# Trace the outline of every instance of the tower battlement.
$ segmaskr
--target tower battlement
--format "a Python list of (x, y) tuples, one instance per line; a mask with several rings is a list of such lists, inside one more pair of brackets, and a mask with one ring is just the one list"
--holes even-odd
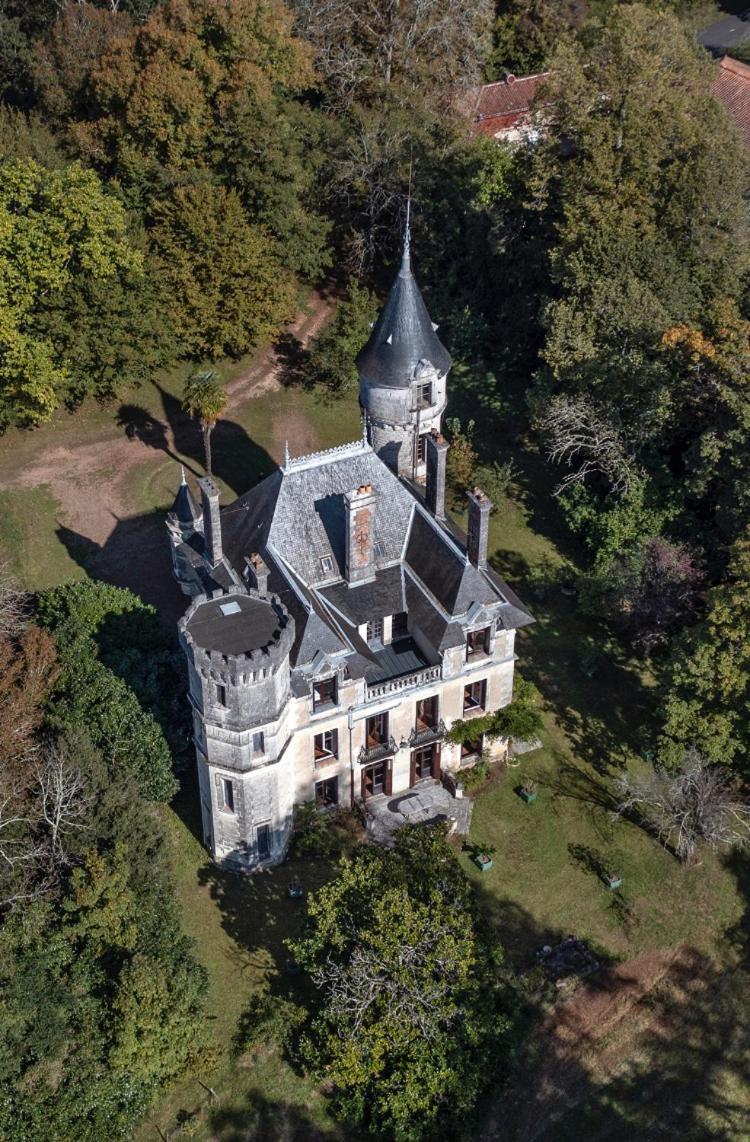
[(227, 593), (216, 591), (210, 597), (204, 594), (195, 597), (179, 624), (180, 638), (186, 650), (191, 653), (197, 669), (203, 674), (234, 686), (262, 681), (288, 662), (295, 632), (294, 622), (277, 595), (262, 596), (254, 588), (238, 587)]

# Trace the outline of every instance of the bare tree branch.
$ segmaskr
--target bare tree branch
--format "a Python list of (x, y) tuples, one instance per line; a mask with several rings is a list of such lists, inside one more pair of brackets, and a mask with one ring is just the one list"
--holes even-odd
[(628, 452), (620, 432), (607, 418), (605, 412), (588, 397), (582, 395), (570, 397), (561, 395), (552, 398), (539, 420), (539, 426), (549, 439), (547, 455), (553, 463), (564, 463), (573, 467), (553, 492), (557, 497), (575, 483), (582, 483), (593, 473), (601, 474), (608, 480), (614, 493), (627, 493), (638, 479), (639, 473), (632, 455)]

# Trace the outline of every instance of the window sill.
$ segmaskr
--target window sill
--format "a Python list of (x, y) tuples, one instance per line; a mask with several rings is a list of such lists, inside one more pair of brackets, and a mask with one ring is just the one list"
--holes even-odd
[(470, 708), (464, 708), (463, 713), (463, 717), (464, 719), (473, 717), (485, 714), (487, 712), (484, 707), (472, 707)]

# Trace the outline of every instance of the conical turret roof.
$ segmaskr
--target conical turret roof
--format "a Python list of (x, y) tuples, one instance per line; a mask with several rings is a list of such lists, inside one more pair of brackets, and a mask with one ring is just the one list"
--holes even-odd
[(178, 521), (183, 524), (190, 524), (194, 523), (200, 513), (197, 511), (195, 502), (185, 477), (184, 466), (182, 470), (181, 483), (172, 508), (172, 513), (176, 516)]
[(447, 373), (451, 364), (451, 357), (437, 336), (411, 269), (409, 242), (407, 231), (400, 271), (390, 291), (384, 307), (372, 330), (369, 340), (357, 356), (356, 362), (359, 373), (372, 384), (393, 388), (407, 388), (413, 379), (418, 365), (423, 361), (429, 362), (442, 375)]

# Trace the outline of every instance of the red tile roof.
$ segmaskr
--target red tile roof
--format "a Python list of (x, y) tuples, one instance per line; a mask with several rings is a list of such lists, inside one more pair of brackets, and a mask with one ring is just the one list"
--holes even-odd
[(545, 72), (532, 76), (517, 78), (511, 75), (502, 81), (485, 85), (479, 91), (473, 117), (473, 132), (493, 136), (500, 131), (514, 126), (528, 111), (531, 103), (539, 87), (549, 73)]
[(723, 104), (738, 126), (745, 146), (750, 148), (750, 66), (726, 56), (720, 61), (718, 72), (712, 84), (712, 93), (717, 100)]

